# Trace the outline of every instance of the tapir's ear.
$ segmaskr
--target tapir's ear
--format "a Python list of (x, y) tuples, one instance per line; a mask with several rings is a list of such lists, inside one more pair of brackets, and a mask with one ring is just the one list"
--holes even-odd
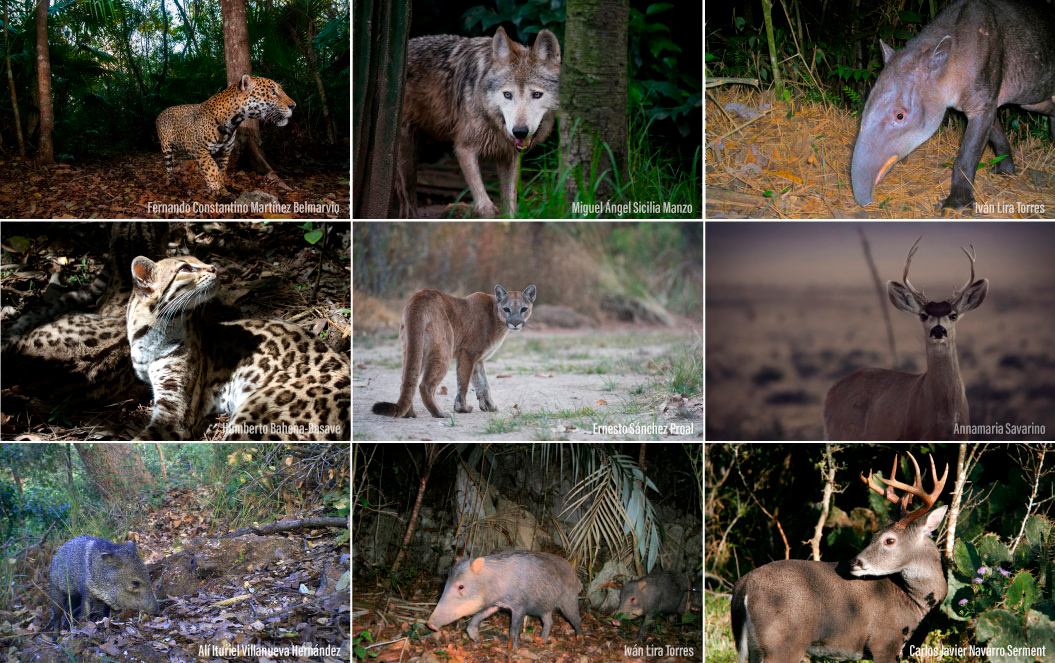
[(887, 45), (880, 39), (880, 43), (883, 59), (884, 64), (888, 64), (890, 60), (894, 53), (894, 49)]
[(932, 52), (930, 61), (932, 70), (939, 70), (943, 68), (947, 60), (953, 44), (953, 38), (949, 35), (945, 35), (934, 48)]

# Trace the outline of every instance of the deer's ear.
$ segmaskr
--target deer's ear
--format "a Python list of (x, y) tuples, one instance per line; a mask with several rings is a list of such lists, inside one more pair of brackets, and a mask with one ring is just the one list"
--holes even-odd
[(903, 311), (918, 315), (923, 312), (923, 308), (913, 294), (904, 286), (900, 283), (893, 281), (888, 281), (887, 284), (888, 295), (891, 302), (899, 309)]
[(981, 279), (970, 286), (956, 302), (956, 309), (958, 313), (964, 313), (974, 309), (981, 305), (987, 293), (989, 284), (988, 279)]
[(924, 534), (928, 534), (936, 530), (940, 524), (948, 509), (948, 504), (930, 512), (922, 521), (922, 529)]

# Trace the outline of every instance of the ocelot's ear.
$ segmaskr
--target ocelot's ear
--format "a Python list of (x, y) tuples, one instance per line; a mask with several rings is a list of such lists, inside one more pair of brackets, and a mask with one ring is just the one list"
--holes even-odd
[(154, 281), (155, 270), (156, 264), (146, 257), (140, 256), (134, 259), (132, 263), (132, 275), (134, 283), (137, 288), (147, 289), (151, 289)]

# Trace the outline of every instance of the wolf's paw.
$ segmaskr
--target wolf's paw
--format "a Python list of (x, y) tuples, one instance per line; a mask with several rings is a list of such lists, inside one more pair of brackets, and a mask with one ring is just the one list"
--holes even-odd
[(475, 202), (473, 208), (477, 216), (481, 218), (494, 218), (498, 216), (499, 212), (498, 207), (490, 200), (488, 199), (483, 201)]

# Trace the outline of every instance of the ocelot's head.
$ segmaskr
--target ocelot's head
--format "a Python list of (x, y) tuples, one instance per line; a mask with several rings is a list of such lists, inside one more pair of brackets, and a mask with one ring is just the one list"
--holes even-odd
[(170, 320), (174, 317), (208, 302), (216, 293), (219, 287), (216, 267), (205, 263), (191, 256), (163, 259), (156, 263), (140, 255), (132, 261), (133, 293), (129, 305), (130, 316), (134, 310), (141, 314), (149, 312), (157, 319)]

